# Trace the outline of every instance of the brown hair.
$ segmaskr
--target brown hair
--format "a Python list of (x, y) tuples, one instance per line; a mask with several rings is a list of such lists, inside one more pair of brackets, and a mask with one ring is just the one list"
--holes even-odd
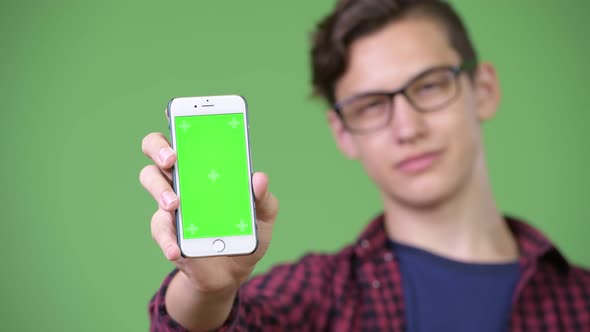
[[(332, 105), (335, 101), (335, 85), (344, 73), (348, 64), (349, 48), (352, 43), (360, 38), (380, 29), (394, 21), (410, 17), (428, 18), (434, 20), (445, 28), (451, 45), (459, 54), (463, 61), (477, 62), (477, 54), (469, 38), (467, 30), (455, 10), (446, 2), (439, 0), (339, 0), (333, 11), (319, 23), (312, 39), (311, 57), (312, 67), (312, 81), (315, 95), (323, 97)], [(473, 74), (474, 65), (469, 73)]]

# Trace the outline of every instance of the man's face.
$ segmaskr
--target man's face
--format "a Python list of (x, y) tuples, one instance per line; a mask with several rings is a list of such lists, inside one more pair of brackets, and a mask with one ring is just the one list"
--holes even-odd
[[(485, 64), (473, 83), (466, 74), (460, 74), (457, 79), (459, 93), (451, 103), (435, 111), (423, 113), (417, 111), (403, 95), (397, 95), (392, 103), (393, 111), (392, 119), (384, 128), (364, 134), (356, 134), (348, 131), (334, 112), (329, 112), (329, 121), (340, 149), (349, 157), (359, 159), (369, 175), (387, 197), (400, 204), (416, 207), (426, 207), (433, 206), (451, 197), (474, 181), (474, 174), (485, 168), (481, 140), (480, 123), (494, 114), (499, 99), (495, 74), (492, 67)], [(440, 25), (425, 19), (405, 19), (393, 23), (378, 31), (354, 42), (350, 49), (350, 58), (347, 70), (336, 85), (335, 94), (338, 101), (366, 92), (395, 90), (401, 87), (418, 74), (432, 67), (460, 65), (460, 56), (451, 46), (448, 38)]]

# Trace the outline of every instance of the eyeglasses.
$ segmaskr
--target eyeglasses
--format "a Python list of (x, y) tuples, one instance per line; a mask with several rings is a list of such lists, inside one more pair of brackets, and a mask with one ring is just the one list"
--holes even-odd
[(353, 96), (335, 104), (333, 107), (342, 120), (345, 126), (349, 131), (360, 134), (382, 129), (390, 123), (393, 113), (393, 101), (396, 95), (400, 94), (404, 96), (411, 105), (419, 112), (428, 112), (442, 109), (453, 101), (459, 95), (460, 84), (457, 78), (461, 72), (472, 69), (475, 65), (472, 60), (456, 66), (443, 66), (431, 68), (417, 75), (398, 90), (388, 92), (384, 91), (369, 92)]

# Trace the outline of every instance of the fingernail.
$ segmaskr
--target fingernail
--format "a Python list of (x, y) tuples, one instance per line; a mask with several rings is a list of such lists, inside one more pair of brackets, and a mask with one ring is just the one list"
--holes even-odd
[(167, 148), (162, 148), (159, 152), (159, 157), (161, 162), (164, 163), (165, 163), (168, 158), (174, 154), (174, 151), (169, 147), (165, 147)]
[(169, 191), (167, 191), (162, 194), (162, 199), (166, 207), (170, 206), (173, 202), (175, 202), (177, 198), (175, 194)]

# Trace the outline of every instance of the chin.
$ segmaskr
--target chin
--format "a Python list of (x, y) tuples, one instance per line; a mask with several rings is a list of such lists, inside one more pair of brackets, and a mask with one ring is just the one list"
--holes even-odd
[(446, 201), (447, 196), (434, 193), (430, 193), (426, 195), (420, 194), (405, 193), (391, 193), (390, 198), (397, 204), (395, 205), (400, 205), (415, 209), (432, 209), (437, 207), (441, 205)]
[(415, 179), (410, 182), (392, 184), (386, 192), (390, 199), (397, 205), (403, 205), (411, 208), (424, 209), (430, 209), (439, 206), (453, 196), (455, 186), (450, 183), (449, 179), (445, 179), (429, 177), (419, 179)]

